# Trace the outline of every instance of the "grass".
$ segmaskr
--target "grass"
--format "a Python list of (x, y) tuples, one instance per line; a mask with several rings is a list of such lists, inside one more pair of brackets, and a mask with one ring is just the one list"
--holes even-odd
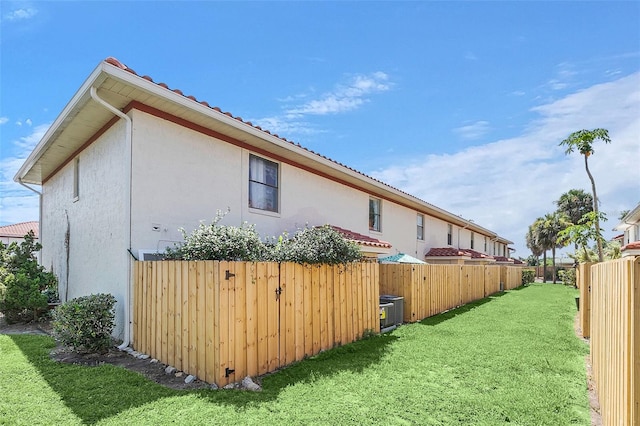
[(262, 379), (263, 391), (259, 393), (219, 390), (177, 391), (164, 388), (136, 374), (113, 366), (83, 367), (56, 364), (47, 357), (55, 342), (46, 336), (0, 335), (0, 424), (32, 425), (39, 424), (134, 424), (138, 425), (191, 424), (323, 424), (448, 425), (455, 424), (494, 425), (498, 424), (545, 425), (590, 424), (584, 364), (588, 346), (575, 337), (573, 329), (576, 290), (560, 285), (537, 284), (480, 301), (418, 323), (400, 327), (392, 333), (373, 337), (320, 354)]

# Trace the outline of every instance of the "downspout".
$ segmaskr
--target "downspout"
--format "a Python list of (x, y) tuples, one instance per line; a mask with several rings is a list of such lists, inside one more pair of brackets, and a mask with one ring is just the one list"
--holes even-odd
[(125, 216), (128, 220), (128, 225), (125, 229), (126, 234), (125, 239), (127, 246), (124, 252), (127, 260), (126, 281), (126, 286), (124, 306), (124, 334), (122, 344), (118, 346), (118, 349), (123, 350), (129, 346), (131, 335), (130, 331), (131, 327), (131, 261), (129, 255), (129, 251), (131, 248), (131, 199), (132, 174), (132, 122), (130, 117), (102, 99), (98, 97), (96, 88), (92, 86), (90, 89), (91, 98), (105, 108), (124, 120), (126, 124), (125, 145), (125, 153), (126, 159), (125, 163), (127, 168), (125, 175), (127, 180), (125, 187)]
[[(41, 241), (40, 235), (41, 237), (42, 233), (42, 192), (39, 191), (33, 188), (22, 182), (22, 178), (18, 178), (16, 183), (18, 183), (29, 190), (39, 195), (39, 213), (38, 222), (39, 234), (38, 239)], [(39, 252), (38, 255), (38, 261), (41, 262), (41, 252)]]

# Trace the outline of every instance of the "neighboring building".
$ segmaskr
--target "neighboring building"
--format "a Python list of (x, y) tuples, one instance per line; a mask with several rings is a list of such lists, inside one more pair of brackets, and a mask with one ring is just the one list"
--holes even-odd
[(36, 241), (38, 241), (39, 235), (39, 223), (36, 221), (31, 221), (27, 222), (23, 222), (4, 226), (0, 226), (0, 242), (7, 245), (13, 242), (21, 243), (26, 235), (31, 231), (33, 232)]
[(473, 249), (488, 258), (494, 255), (509, 257), (508, 240), (487, 229), (242, 120), (146, 77), (142, 77), (113, 58), (109, 58), (98, 65), (63, 110), (17, 173), (15, 181), (42, 186), (42, 217), (41, 221), (42, 263), (51, 266), (58, 275), (61, 295), (70, 298), (97, 292), (110, 292), (118, 300), (116, 335), (127, 340), (129, 324), (132, 261), (139, 253), (158, 252), (181, 241), (180, 227), (190, 231), (202, 221), (210, 222), (219, 210), (229, 210), (222, 223), (232, 225), (250, 222), (262, 236), (278, 236), (285, 230), (292, 233), (301, 227), (328, 224), (339, 227), (344, 235), (358, 242), (366, 254), (377, 257), (402, 252), (421, 259), (434, 247)]
[(622, 257), (629, 256), (640, 256), (640, 202), (635, 208), (628, 213), (614, 229), (615, 230), (624, 232), (621, 244), (621, 253)]

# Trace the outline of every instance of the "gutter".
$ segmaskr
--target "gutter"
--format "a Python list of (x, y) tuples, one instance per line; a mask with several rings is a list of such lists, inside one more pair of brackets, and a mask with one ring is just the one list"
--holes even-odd
[(109, 111), (126, 121), (125, 148), (125, 162), (127, 169), (125, 174), (127, 181), (125, 188), (125, 216), (128, 220), (128, 225), (126, 229), (125, 241), (128, 243), (124, 255), (127, 259), (126, 280), (125, 278), (126, 286), (124, 306), (124, 336), (122, 344), (118, 346), (118, 349), (123, 350), (129, 346), (131, 335), (131, 262), (129, 257), (129, 253), (131, 249), (131, 198), (132, 176), (132, 122), (130, 117), (107, 102), (98, 96), (95, 86), (90, 86), (90, 92), (91, 98)]
[[(22, 178), (18, 176), (15, 180), (16, 182), (34, 193), (38, 194), (39, 198), (39, 215), (38, 219), (39, 235), (39, 241), (42, 241), (41, 234), (42, 236), (42, 192), (39, 191), (22, 182)], [(41, 251), (38, 254), (38, 261), (41, 262)]]

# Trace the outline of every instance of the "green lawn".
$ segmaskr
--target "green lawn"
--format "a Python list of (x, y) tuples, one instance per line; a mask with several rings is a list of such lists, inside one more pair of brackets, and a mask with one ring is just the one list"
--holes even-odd
[(328, 425), (371, 424), (495, 425), (499, 424), (544, 425), (590, 424), (584, 360), (589, 348), (575, 336), (573, 329), (577, 291), (561, 285), (537, 284), (483, 300), (415, 324), (403, 326), (391, 333), (366, 339), (322, 354), (262, 379), (263, 391), (259, 393), (232, 390), (178, 391), (166, 389), (135, 374), (113, 366), (81, 367), (58, 364), (49, 360), (48, 353), (55, 343), (46, 336), (0, 335), (0, 424), (101, 424), (250, 424), (271, 425), (324, 424)]

